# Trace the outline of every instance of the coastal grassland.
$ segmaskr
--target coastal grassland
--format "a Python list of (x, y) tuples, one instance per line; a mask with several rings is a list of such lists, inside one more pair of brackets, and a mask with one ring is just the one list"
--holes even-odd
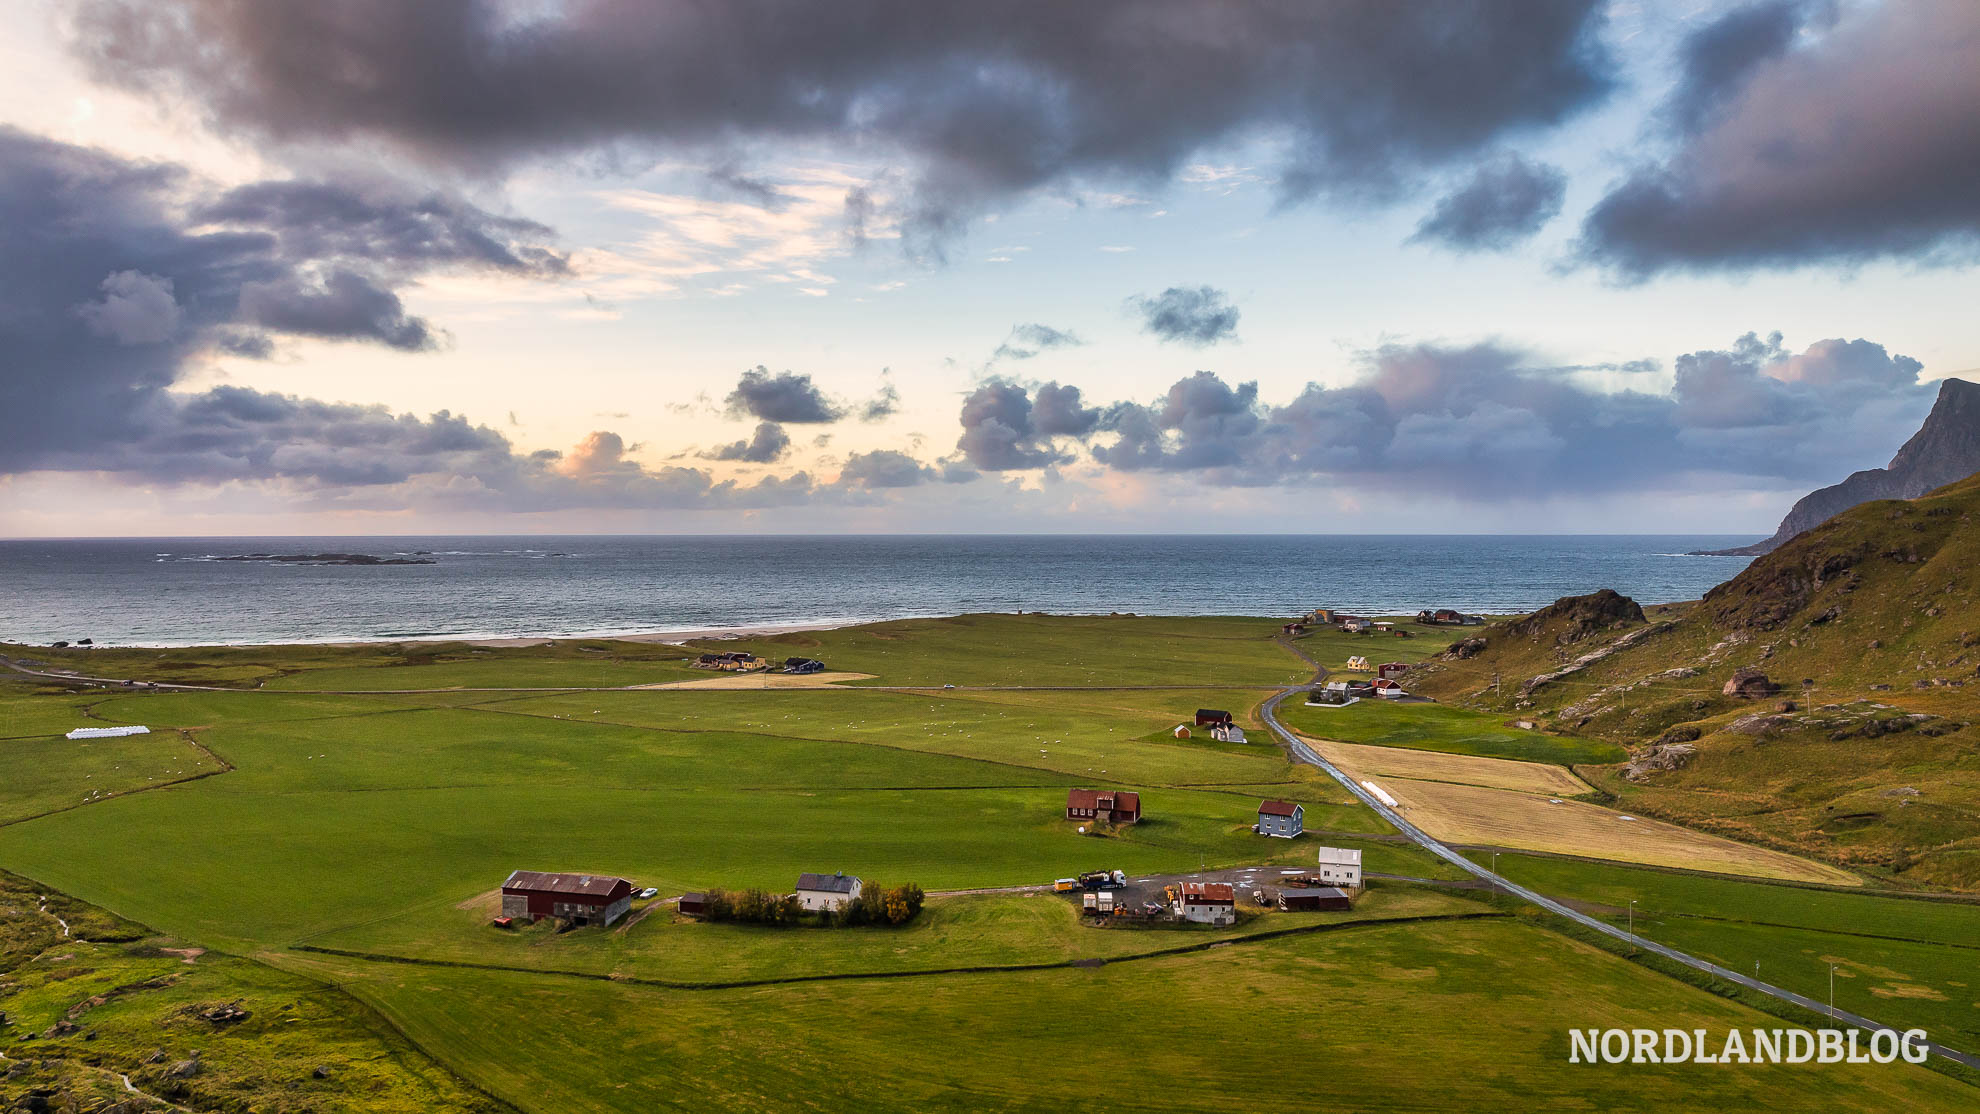
[(1062, 963), (1084, 959), (1116, 959), (1216, 940), (1350, 922), (1482, 912), (1477, 902), (1424, 887), (1401, 884), (1373, 888), (1350, 912), (1286, 913), (1246, 909), (1236, 926), (1090, 927), (1079, 922), (1079, 896), (1050, 893), (961, 895), (931, 898), (916, 921), (900, 928), (787, 928), (698, 922), (661, 903), (635, 923), (557, 933), (549, 923), (503, 931), (488, 923), (499, 911), (499, 895), (493, 891), (444, 909), (426, 909), (309, 938), (309, 947), (387, 956), (628, 977), (680, 985), (803, 979), (822, 976)]
[(1281, 705), (1281, 716), (1291, 728), (1305, 735), (1343, 742), (1409, 748), (1562, 765), (1616, 763), (1628, 757), (1624, 748), (1605, 740), (1555, 735), (1506, 726), (1502, 717), (1449, 705), (1365, 699), (1345, 708), (1310, 707), (1295, 698)]
[(1634, 922), (1637, 933), (1747, 973), (1758, 960), (1763, 980), (1826, 1002), (1829, 963), (1837, 963), (1836, 1005), (1890, 1025), (1925, 1027), (1934, 1038), (1962, 1051), (1980, 1050), (1980, 903), (1779, 885), (1571, 860), (1502, 854), (1497, 865), (1506, 876), (1549, 894), (1577, 901), (1619, 924), (1627, 922), (1629, 902), (1636, 901)]
[(1278, 685), (1309, 680), (1312, 671), (1273, 642), (1278, 628), (1268, 620), (1240, 617), (1173, 617), (974, 614), (938, 619), (916, 619), (707, 643), (707, 649), (743, 649), (777, 660), (792, 656), (818, 657), (831, 669), (875, 674), (868, 686), (1015, 685), (1110, 687), (1145, 685)]
[[(28, 879), (0, 873), (0, 1012), (9, 1022), (0, 1028), (0, 1100), (18, 1098), (34, 1088), (54, 1091), (49, 1109), (101, 1109), (87, 1100), (120, 1101), (131, 1097), (117, 1075), (127, 1075), (138, 1090), (200, 1110), (287, 1112), (335, 1110), (398, 1111), (499, 1111), (509, 1107), (482, 1095), (419, 1050), (362, 1003), (317, 981), (230, 956), (203, 951), (46, 890)], [(222, 1026), (196, 1015), (228, 1002), (247, 1010), (247, 1019)], [(172, 1065), (199, 1056), (201, 1071), (184, 1079), (167, 1076)], [(54, 1032), (64, 1022), (76, 1026), (71, 1033)]]
[(1004, 692), (877, 693), (849, 686), (835, 690), (729, 691), (680, 690), (523, 696), (473, 705), (491, 718), (563, 717), (564, 722), (612, 724), (687, 732), (721, 728), (946, 754), (1066, 773), (1074, 777), (1125, 785), (1251, 783), (1285, 779), (1290, 764), (1266, 737), (1249, 744), (1219, 744), (1206, 740), (1174, 740), (1165, 729), (1192, 715), (1199, 701), (1215, 696), (1250, 704), (1266, 693), (1140, 692), (1025, 693), (1015, 702)]
[(300, 955), (284, 960), (343, 984), (483, 1086), (529, 1110), (616, 1109), (784, 1110), (799, 1105), (876, 1110), (1019, 1110), (1061, 1105), (1082, 1082), (1175, 1110), (1311, 1110), (1316, 1099), (1306, 1065), (1353, 1065), (1344, 1104), (1363, 1110), (1490, 1109), (1607, 1109), (1970, 1110), (1973, 1090), (1916, 1066), (1569, 1065), (1568, 1030), (1578, 1027), (1778, 1028), (1780, 1021), (1531, 926), (1495, 919), (1364, 927), (1231, 945), (1211, 951), (1100, 967), (800, 984), (721, 991), (682, 991), (544, 975), (473, 971)]
[(148, 735), (71, 741), (61, 736), (0, 740), (0, 825), (55, 811), (73, 808), (110, 796), (211, 774), (221, 768), (216, 760), (173, 730), (158, 730)]

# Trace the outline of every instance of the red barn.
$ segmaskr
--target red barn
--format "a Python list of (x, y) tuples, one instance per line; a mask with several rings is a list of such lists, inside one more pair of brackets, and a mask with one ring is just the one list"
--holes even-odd
[(545, 916), (568, 920), (576, 924), (610, 925), (629, 911), (633, 885), (624, 878), (580, 874), (552, 873), (517, 870), (502, 885), (503, 915), (532, 921)]
[(1126, 791), (1079, 789), (1071, 789), (1068, 795), (1066, 818), (1070, 820), (1085, 820), (1103, 819), (1116, 824), (1138, 822), (1141, 813), (1138, 793)]
[(1381, 664), (1377, 668), (1377, 677), (1381, 679), (1394, 680), (1400, 680), (1407, 672), (1410, 666), (1406, 663), (1390, 662)]
[(1234, 722), (1234, 718), (1229, 711), (1214, 709), (1198, 709), (1195, 714), (1194, 725), (1198, 727), (1209, 726), (1227, 725)]

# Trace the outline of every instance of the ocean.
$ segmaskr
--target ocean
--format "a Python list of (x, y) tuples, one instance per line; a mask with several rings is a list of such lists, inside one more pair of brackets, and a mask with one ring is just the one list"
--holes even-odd
[[(760, 625), (833, 624), (986, 611), (1090, 613), (1291, 615), (1320, 605), (1388, 613), (1443, 607), (1490, 613), (1526, 612), (1564, 596), (1610, 587), (1646, 603), (1691, 599), (1741, 570), (1747, 559), (1684, 556), (1685, 551), (1741, 545), (1748, 536), (1111, 536), (329, 537), (0, 541), (0, 639), (30, 643), (89, 638), (99, 645), (179, 645), (662, 633)], [(252, 554), (346, 553), (434, 563), (399, 565), (301, 565), (216, 558)]]

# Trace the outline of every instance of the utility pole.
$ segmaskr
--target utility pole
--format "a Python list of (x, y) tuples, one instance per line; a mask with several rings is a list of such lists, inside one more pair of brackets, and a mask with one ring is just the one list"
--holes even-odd
[(1834, 1000), (1834, 979), (1836, 968), (1835, 964), (1831, 964), (1829, 970), (1830, 974), (1829, 985), (1829, 1010), (1833, 1020), (1836, 1016), (1836, 1010)]

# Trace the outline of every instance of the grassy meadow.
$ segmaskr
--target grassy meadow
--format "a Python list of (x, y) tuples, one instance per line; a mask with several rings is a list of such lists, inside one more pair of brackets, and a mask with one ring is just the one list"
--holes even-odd
[(1345, 707), (1314, 707), (1293, 699), (1281, 706), (1281, 718), (1294, 730), (1313, 737), (1351, 743), (1421, 749), (1456, 754), (1563, 765), (1616, 763), (1628, 757), (1623, 748), (1610, 741), (1557, 735), (1509, 727), (1504, 717), (1444, 704), (1395, 702), (1377, 699), (1367, 699)]
[[(1321, 839), (1265, 840), (1249, 831), (1260, 798), (1295, 799), (1327, 842), (1362, 848), (1369, 871), (1451, 881), (1458, 872), (1405, 842), (1321, 772), (1289, 764), (1255, 716), (1274, 686), (1311, 676), (1266, 620), (964, 616), (744, 641), (759, 653), (814, 656), (876, 680), (820, 690), (626, 689), (690, 677), (682, 649), (613, 641), (486, 649), (459, 645), (78, 652), (37, 658), (106, 675), (221, 686), (219, 691), (106, 688), (18, 677), (0, 682), (0, 867), (30, 879), (0, 898), (0, 1006), (14, 1021), (0, 1048), (103, 989), (166, 980), (85, 1010), (100, 1038), (56, 1034), (33, 1042), (78, 1096), (121, 1071), (163, 1085), (150, 1050), (201, 1047), (214, 1069), (182, 1097), (227, 1110), (788, 1108), (1021, 1109), (1062, 1101), (1068, 1079), (1135, 1065), (1130, 1091), (1185, 1110), (1229, 1105), (1229, 1079), (1280, 1079), (1286, 1064), (1349, 1054), (1364, 1079), (1354, 1098), (1369, 1109), (1511, 1102), (1633, 1108), (1751, 1104), (1770, 1093), (1795, 1109), (1954, 1108), (1974, 1093), (1931, 1072), (1571, 1068), (1563, 1062), (1568, 1025), (1761, 1023), (1737, 1005), (1499, 913), (1468, 891), (1379, 881), (1351, 914), (1253, 912), (1230, 929), (1087, 928), (1064, 897), (1003, 892), (932, 897), (920, 920), (901, 929), (781, 929), (688, 922), (664, 898), (707, 887), (788, 889), (799, 870), (840, 870), (937, 891), (1027, 886), (1098, 867), (1144, 876), (1232, 866), (1305, 867)], [(1607, 745), (1510, 730), (1476, 713), (1365, 702), (1355, 720), (1288, 702), (1289, 720), (1319, 736), (1421, 753), (1585, 762)], [(621, 874), (662, 893), (635, 921), (606, 930), (492, 929), (496, 887), (515, 868)], [(1899, 935), (1920, 953), (1865, 957), (1946, 995), (1935, 1003), (1885, 977), (1889, 1016), (1951, 1007), (1961, 921)], [(1062, 816), (1067, 788), (1122, 787), (1142, 793), (1143, 823), (1083, 834)], [(1920, 903), (1792, 889), (1838, 903), (1832, 917), (1898, 925)], [(1171, 734), (1202, 706), (1230, 709), (1252, 732), (1248, 745)], [(248, 1000), (254, 1020), (212, 1034), (177, 1020), (185, 1003)], [(84, 744), (60, 738), (71, 726), (146, 723), (151, 735)], [(1245, 1106), (1306, 1105), (1310, 1089), (1245, 1090)], [(1682, 884), (1717, 882), (1635, 870), (1602, 885)], [(1361, 641), (1327, 633), (1304, 640), (1330, 651)], [(714, 990), (709, 983), (832, 979)], [(1836, 932), (1812, 911), (1795, 932)], [(76, 926), (71, 938), (48, 935), (57, 913)], [(1417, 653), (1441, 644), (1428, 637), (1395, 641)], [(206, 949), (191, 965), (164, 946)]]

